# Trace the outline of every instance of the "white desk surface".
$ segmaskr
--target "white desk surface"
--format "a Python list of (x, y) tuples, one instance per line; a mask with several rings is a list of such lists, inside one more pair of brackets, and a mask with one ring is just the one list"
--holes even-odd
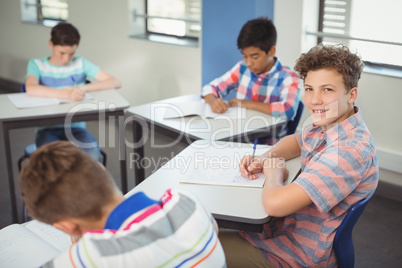
[[(177, 188), (185, 190), (193, 194), (197, 198), (206, 206), (216, 219), (226, 220), (254, 224), (258, 224), (265, 223), (269, 218), (263, 207), (261, 199), (262, 188), (252, 188), (228, 186), (201, 185), (197, 184), (180, 183), (180, 179), (185, 175), (185, 169), (181, 163), (187, 162), (194, 165), (195, 153), (201, 153), (205, 150), (208, 150), (208, 146), (213, 146), (214, 141), (197, 140), (168, 162), (162, 167), (126, 194), (129, 196), (137, 192), (142, 191), (152, 198), (159, 199), (166, 190), (170, 188)], [(300, 157), (286, 161), (286, 166), (289, 171), (289, 179), (292, 180), (297, 174), (300, 168)], [(250, 152), (253, 144), (231, 143), (231, 146), (235, 146), (250, 147)], [(228, 142), (216, 142), (223, 144), (228, 144)]]
[(257, 111), (246, 109), (246, 117), (243, 119), (233, 119), (224, 116), (217, 118), (203, 118), (199, 116), (192, 116), (179, 118), (165, 119), (163, 117), (166, 107), (176, 103), (182, 103), (201, 100), (200, 94), (192, 94), (163, 100), (151, 103), (133, 107), (130, 107), (127, 111), (128, 115), (137, 115), (151, 122), (179, 133), (189, 134), (193, 136), (197, 139), (210, 140), (221, 140), (246, 134), (257, 133), (269, 129), (270, 126), (274, 126), (286, 123), (286, 120), (277, 118)]
[[(89, 120), (96, 120), (107, 119), (106, 115), (114, 114), (123, 116), (124, 110), (130, 104), (115, 90), (102, 90), (104, 91), (91, 92), (93, 99), (88, 101), (65, 103), (47, 106), (32, 108), (27, 108), (19, 109), (12, 103), (6, 94), (0, 94), (0, 120), (3, 130), (3, 141), (5, 149), (5, 157), (7, 164), (7, 171), (9, 179), (10, 195), (13, 218), (14, 223), (18, 221), (17, 206), (13, 174), (13, 170), (11, 161), (12, 157), (9, 133), (10, 129), (33, 126), (40, 126), (47, 125), (52, 122), (62, 123), (68, 116), (80, 118), (92, 118)], [(122, 185), (122, 190), (127, 191), (126, 164), (126, 158), (119, 158), (121, 171)], [(125, 156), (125, 146), (119, 143), (120, 154)], [(120, 131), (119, 134), (124, 135), (124, 132)]]
[(98, 110), (98, 111), (107, 110), (120, 110), (129, 107), (129, 103), (119, 94), (117, 90), (106, 90), (102, 91), (95, 91), (90, 93), (95, 99), (81, 102), (73, 102), (33, 108), (27, 108), (19, 109), (11, 102), (7, 96), (9, 94), (0, 94), (0, 119), (5, 121), (23, 119), (48, 117), (57, 116), (71, 112), (82, 112)]

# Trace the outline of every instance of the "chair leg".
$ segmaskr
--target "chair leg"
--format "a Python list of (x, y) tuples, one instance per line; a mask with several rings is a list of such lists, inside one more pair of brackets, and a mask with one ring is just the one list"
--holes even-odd
[(22, 163), (26, 158), (26, 156), (25, 155), (21, 156), (18, 160), (18, 171), (20, 172), (22, 168)]
[(104, 151), (100, 150), (100, 151), (102, 155), (102, 163), (106, 168), (107, 157), (106, 153)]
[(27, 222), (32, 220), (32, 219), (29, 215), (26, 209), (25, 204), (23, 204), (23, 222)]

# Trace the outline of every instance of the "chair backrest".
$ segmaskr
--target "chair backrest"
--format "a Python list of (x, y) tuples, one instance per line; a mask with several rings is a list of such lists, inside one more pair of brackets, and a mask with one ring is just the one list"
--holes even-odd
[(338, 265), (341, 268), (345, 268), (354, 267), (354, 260), (355, 262), (354, 253), (354, 248), (353, 244), (352, 231), (354, 226), (371, 198), (371, 196), (361, 200), (354, 204), (349, 211), (343, 220), (336, 233), (334, 239), (334, 250)]
[(289, 135), (294, 134), (296, 130), (300, 120), (303, 112), (304, 106), (303, 102), (300, 99), (297, 111), (295, 116), (294, 119), (287, 122), (287, 135)]

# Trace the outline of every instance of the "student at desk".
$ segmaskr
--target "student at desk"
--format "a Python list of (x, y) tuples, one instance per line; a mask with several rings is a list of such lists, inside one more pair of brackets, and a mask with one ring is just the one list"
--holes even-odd
[[(287, 66), (283, 66), (279, 59), (275, 56), (277, 35), (276, 29), (272, 21), (265, 17), (261, 17), (249, 21), (242, 27), (237, 40), (237, 45), (243, 56), (244, 60), (240, 61), (230, 70), (203, 87), (202, 91), (202, 95), (205, 101), (210, 105), (214, 113), (225, 113), (230, 106), (241, 106), (246, 108), (255, 110), (278, 117), (282, 117), (288, 120), (292, 120), (296, 114), (299, 102), (299, 78), (297, 74)], [(269, 136), (264, 139), (263, 143), (273, 144), (286, 134), (286, 126), (283, 126), (281, 130), (273, 137)], [(235, 96), (226, 103), (220, 96), (224, 98), (227, 96)]]
[[(295, 69), (303, 80), (305, 89), (304, 102), (313, 120), (313, 125), (306, 128), (300, 133), (285, 137), (264, 154), (253, 159), (249, 156), (244, 157), (240, 164), (240, 170), (243, 176), (247, 177), (251, 171), (250, 179), (256, 178), (255, 173), (264, 172), (266, 179), (262, 194), (262, 201), (267, 214), (278, 218), (274, 221), (265, 225), (262, 234), (255, 233), (220, 231), (220, 237), (229, 267), (303, 267), (336, 267), (336, 260), (333, 250), (333, 240), (338, 227), (353, 204), (372, 195), (378, 184), (379, 168), (373, 140), (369, 131), (363, 120), (361, 110), (354, 105), (358, 94), (357, 84), (364, 66), (360, 58), (343, 45), (328, 46), (318, 45), (300, 56), (295, 65)], [(301, 155), (301, 174), (291, 183), (285, 186), (282, 182), (288, 178), (284, 160)]]
[(32, 155), (29, 162), (24, 166), (20, 175), (19, 184), (24, 202), (30, 215), (37, 220), (50, 224), (79, 240), (66, 251), (43, 267), (193, 267), (226, 267), (224, 255), (217, 233), (217, 225), (211, 214), (199, 202), (186, 192), (169, 188), (159, 200), (150, 199), (143, 191), (126, 198), (119, 191), (110, 175), (103, 166), (74, 145), (65, 141), (57, 141), (45, 145), (35, 151)]
[[(103, 71), (99, 67), (82, 57), (74, 56), (80, 40), (80, 35), (77, 29), (71, 24), (62, 22), (53, 27), (51, 31), (51, 38), (49, 41), (49, 46), (52, 51), (52, 55), (48, 57), (30, 60), (27, 68), (27, 77), (25, 82), (25, 86), (27, 94), (33, 96), (57, 98), (78, 101), (83, 99), (86, 92), (91, 91), (118, 88), (122, 85), (118, 80), (109, 74)], [(98, 161), (102, 161), (99, 147), (95, 138), (91, 133), (86, 130), (85, 122), (75, 122), (70, 125), (64, 125), (62, 124), (37, 128), (36, 136), (36, 143), (37, 147), (50, 142), (58, 140), (69, 140), (69, 138), (66, 132), (71, 130), (71, 135), (76, 140), (70, 140), (80, 147)], [(95, 80), (93, 83), (85, 84), (88, 78)]]

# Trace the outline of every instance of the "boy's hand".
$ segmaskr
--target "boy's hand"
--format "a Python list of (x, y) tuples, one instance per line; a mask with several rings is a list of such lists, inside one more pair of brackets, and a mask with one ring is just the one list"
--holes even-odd
[(211, 106), (212, 111), (216, 113), (223, 113), (227, 111), (229, 107), (229, 105), (222, 100), (223, 99), (217, 98), (213, 103)]
[(70, 239), (72, 244), (74, 244), (78, 242), (79, 238), (79, 237), (71, 235), (70, 234)]
[(85, 95), (85, 91), (82, 90), (77, 87), (66, 87), (65, 90), (67, 90), (69, 92), (68, 96), (69, 96), (68, 98), (73, 101), (79, 101), (83, 99)]
[(289, 173), (289, 172), (286, 168), (286, 164), (284, 159), (282, 158), (265, 158), (263, 161), (263, 172), (266, 178), (269, 179), (278, 179), (278, 177), (281, 181), (279, 182), (282, 183), (287, 180)]
[[(253, 180), (257, 178), (257, 175), (254, 174), (261, 173), (263, 170), (263, 162), (264, 156), (256, 156), (255, 155), (253, 159), (251, 155), (245, 155), (240, 162), (239, 166), (241, 175), (246, 178)], [(249, 173), (250, 171), (250, 175), (249, 177)]]

